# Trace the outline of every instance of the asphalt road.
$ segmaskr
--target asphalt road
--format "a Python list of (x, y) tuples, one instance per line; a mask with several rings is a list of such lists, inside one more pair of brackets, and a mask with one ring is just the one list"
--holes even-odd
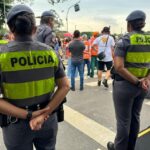
[[(111, 80), (109, 83), (110, 86), (109, 89), (105, 89), (103, 86), (99, 87), (97, 87), (97, 82), (96, 78), (86, 78), (85, 81), (85, 88), (83, 92), (79, 91), (79, 81), (77, 78), (76, 83), (76, 91), (74, 92), (70, 91), (67, 97), (67, 102), (65, 108), (65, 120), (63, 123), (59, 123), (59, 128), (57, 140), (56, 150), (106, 150), (106, 145), (107, 141), (112, 140), (114, 139), (116, 127), (116, 123), (115, 119), (113, 103), (112, 99), (112, 95)], [(146, 99), (144, 102), (142, 111), (141, 116), (141, 130), (149, 126), (150, 124), (150, 118), (149, 120), (150, 112), (150, 100)], [(0, 131), (0, 150), (5, 150), (5, 145), (4, 147), (2, 136)]]

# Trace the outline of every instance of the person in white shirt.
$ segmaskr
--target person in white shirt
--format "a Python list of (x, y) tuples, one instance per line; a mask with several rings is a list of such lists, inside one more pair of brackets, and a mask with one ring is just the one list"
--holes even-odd
[(109, 87), (107, 82), (110, 77), (110, 70), (112, 66), (112, 60), (113, 60), (112, 56), (114, 48), (115, 42), (113, 37), (111, 36), (110, 35), (110, 28), (108, 27), (104, 27), (102, 31), (102, 33), (98, 38), (97, 37), (93, 43), (93, 49), (97, 44), (98, 46), (98, 54), (102, 52), (106, 53), (105, 54), (105, 56), (102, 60), (98, 60), (98, 86), (102, 85), (101, 84), (102, 77), (102, 73), (105, 68), (105, 65), (107, 69), (105, 77), (102, 83), (107, 89)]

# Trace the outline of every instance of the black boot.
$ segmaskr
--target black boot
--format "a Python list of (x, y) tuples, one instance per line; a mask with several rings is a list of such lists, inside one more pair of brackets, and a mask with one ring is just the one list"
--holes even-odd
[(75, 87), (71, 87), (70, 89), (71, 91), (75, 91)]
[(82, 87), (80, 87), (80, 91), (83, 91), (85, 89)]
[(108, 142), (107, 145), (108, 150), (115, 150), (114, 145), (114, 143), (110, 142)]
[(103, 83), (103, 84), (107, 89), (109, 87), (106, 79), (104, 79), (102, 83)]
[(101, 81), (98, 81), (98, 86), (101, 86)]

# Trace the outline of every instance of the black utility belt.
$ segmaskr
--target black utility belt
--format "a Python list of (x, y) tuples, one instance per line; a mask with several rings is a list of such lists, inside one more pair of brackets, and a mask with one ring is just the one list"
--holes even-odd
[[(10, 124), (14, 124), (17, 123), (21, 120), (23, 119), (19, 119), (15, 117), (6, 115), (0, 114), (0, 126), (2, 127), (6, 127), (10, 125)], [(48, 105), (49, 101), (48, 101), (38, 104), (30, 106), (21, 107), (21, 108), (32, 111), (36, 111), (44, 108)], [(53, 111), (55, 112), (52, 112), (53, 115), (56, 111)]]
[(48, 105), (49, 101), (47, 101), (42, 103), (36, 104), (29, 106), (21, 107), (27, 110), (34, 111), (39, 110), (44, 108)]

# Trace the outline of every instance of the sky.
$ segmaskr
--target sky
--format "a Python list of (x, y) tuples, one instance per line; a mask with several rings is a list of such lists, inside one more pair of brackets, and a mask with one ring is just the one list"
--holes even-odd
[[(111, 28), (111, 32), (114, 33), (125, 33), (126, 31), (126, 20), (125, 20), (129, 13), (133, 11), (134, 10), (142, 10), (147, 14), (146, 25), (144, 29), (145, 31), (149, 30), (150, 32), (150, 0), (80, 0), (80, 4), (79, 2), (80, 7), (80, 11), (76, 12), (74, 11), (74, 7), (71, 8), (68, 15), (69, 31), (69, 32), (73, 32), (75, 29), (79, 29), (81, 31), (98, 31), (100, 32), (104, 26), (110, 26)], [(58, 13), (63, 21), (64, 25), (61, 29), (62, 30), (66, 30), (66, 16), (68, 8), (78, 2), (79, 0), (69, 0), (63, 3), (52, 5), (48, 3), (48, 0), (34, 0), (34, 2), (31, 6), (31, 7), (34, 11), (36, 16), (40, 16), (43, 11), (53, 9)]]

